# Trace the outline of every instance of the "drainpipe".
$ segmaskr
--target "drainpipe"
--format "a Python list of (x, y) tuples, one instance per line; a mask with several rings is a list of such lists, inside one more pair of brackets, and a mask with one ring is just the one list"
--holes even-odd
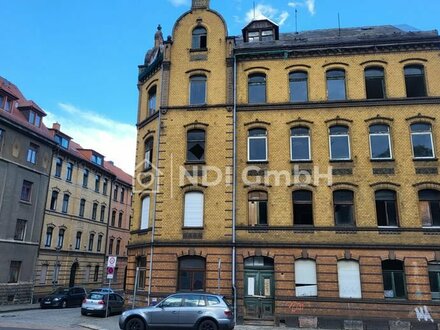
[(237, 301), (236, 278), (236, 197), (237, 175), (237, 110), (237, 67), (236, 56), (234, 53), (233, 76), (233, 175), (232, 208), (233, 212), (232, 217), (232, 282), (233, 294), (234, 322), (237, 323)]

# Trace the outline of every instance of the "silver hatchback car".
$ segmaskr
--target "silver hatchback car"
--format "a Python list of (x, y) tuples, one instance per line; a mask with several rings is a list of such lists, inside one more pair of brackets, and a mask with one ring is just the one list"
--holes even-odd
[(231, 330), (235, 326), (232, 308), (222, 296), (213, 294), (191, 292), (193, 293), (178, 293), (169, 296), (155, 306), (130, 310), (126, 311), (120, 316), (119, 323), (120, 329), (127, 330), (142, 330), (156, 328), (168, 329), (171, 328), (188, 328), (202, 330)]

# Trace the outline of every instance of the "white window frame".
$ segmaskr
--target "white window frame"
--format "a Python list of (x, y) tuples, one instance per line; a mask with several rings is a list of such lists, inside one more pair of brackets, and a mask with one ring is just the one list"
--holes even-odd
[[(297, 162), (304, 161), (310, 161), (311, 159), (311, 146), (310, 131), (309, 129), (309, 134), (305, 135), (291, 135), (290, 138), (290, 157), (291, 161), (299, 161)], [(299, 138), (304, 139), (302, 138), (307, 138), (308, 148), (308, 153), (309, 157), (306, 159), (293, 159), (293, 139), (295, 138)]]
[[(335, 161), (344, 161), (351, 160), (351, 152), (350, 137), (350, 133), (346, 134), (329, 134), (329, 146), (330, 160)], [(345, 137), (347, 138), (348, 148), (348, 158), (333, 158), (332, 151), (332, 147), (331, 140), (332, 142), (332, 137)], [(348, 127), (348, 132), (350, 132), (350, 130)]]
[[(433, 140), (432, 129), (432, 124), (428, 124), (431, 126), (431, 130), (430, 131), (420, 132), (414, 132), (410, 131), (411, 139), (412, 154), (414, 159), (431, 159), (435, 158), (435, 152)], [(414, 135), (424, 135), (429, 134), (431, 144), (432, 152), (432, 156), (430, 157), (424, 157), (416, 156), (414, 151), (413, 136)]]
[[(362, 288), (360, 272), (360, 267), (359, 262), (351, 260), (342, 260), (337, 263), (338, 276), (339, 298), (358, 299), (362, 299)], [(347, 283), (351, 284), (347, 290)], [(358, 287), (353, 285), (356, 280), (356, 286), (358, 283)], [(350, 269), (350, 267), (354, 267)]]
[[(391, 142), (390, 132), (390, 128), (387, 124), (386, 126), (388, 127), (388, 132), (386, 133), (369, 133), (370, 151), (370, 159), (375, 160), (386, 160), (393, 159), (393, 152)], [(370, 139), (374, 136), (384, 136), (386, 135), (388, 139), (388, 143), (390, 151), (390, 157), (373, 157), (372, 149), (372, 139)], [(375, 125), (371, 125), (369, 128), (372, 126), (376, 126)]]
[[(208, 78), (206, 75), (202, 74), (193, 74), (189, 79), (189, 94), (188, 92), (189, 98), (189, 105), (192, 106), (203, 106), (207, 104), (208, 85)], [(204, 102), (202, 103), (192, 103), (192, 99), (191, 88), (193, 80), (191, 79), (195, 77), (204, 77), (205, 79), (205, 89)]]
[[(204, 193), (199, 191), (191, 191), (184, 194), (184, 217), (183, 226), (186, 228), (203, 228), (204, 224)], [(200, 203), (198, 211), (193, 205), (195, 202)], [(190, 200), (191, 197), (198, 199), (195, 200)]]
[(140, 230), (145, 230), (149, 228), (150, 224), (150, 196), (145, 196), (142, 200), (141, 217)]
[[(247, 144), (248, 142), (247, 151), (247, 157), (249, 162), (254, 162), (258, 163), (259, 162), (263, 162), (268, 161), (268, 146), (267, 131), (265, 128), (266, 134), (265, 136), (248, 136), (248, 139)], [(251, 139), (257, 140), (260, 139), (264, 139), (265, 141), (265, 159), (261, 159), (255, 160), (250, 159), (250, 145)], [(249, 130), (248, 133), (249, 135)]]
[[(317, 297), (317, 284), (316, 261), (309, 259), (299, 259), (294, 262), (295, 272), (295, 293), (296, 297)], [(297, 286), (297, 283), (306, 285)]]

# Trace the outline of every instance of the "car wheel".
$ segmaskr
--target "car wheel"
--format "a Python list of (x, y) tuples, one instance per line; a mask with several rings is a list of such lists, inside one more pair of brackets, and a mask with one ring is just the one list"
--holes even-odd
[(199, 325), (198, 330), (217, 330), (218, 328), (217, 324), (214, 321), (210, 320), (203, 320)]
[(84, 311), (81, 311), (81, 315), (87, 316), (86, 315), (88, 314)]
[(67, 306), (67, 301), (63, 300), (65, 301), (62, 301), (61, 307), (64, 308), (68, 307)]
[(145, 330), (145, 326), (143, 322), (140, 318), (131, 318), (125, 325), (124, 330)]

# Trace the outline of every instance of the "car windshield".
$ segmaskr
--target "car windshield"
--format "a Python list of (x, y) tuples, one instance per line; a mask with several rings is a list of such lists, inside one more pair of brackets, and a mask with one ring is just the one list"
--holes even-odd
[(96, 300), (102, 300), (104, 298), (104, 294), (100, 293), (90, 293), (87, 298), (87, 299)]
[(69, 289), (67, 288), (58, 288), (51, 294), (65, 294), (69, 293)]

